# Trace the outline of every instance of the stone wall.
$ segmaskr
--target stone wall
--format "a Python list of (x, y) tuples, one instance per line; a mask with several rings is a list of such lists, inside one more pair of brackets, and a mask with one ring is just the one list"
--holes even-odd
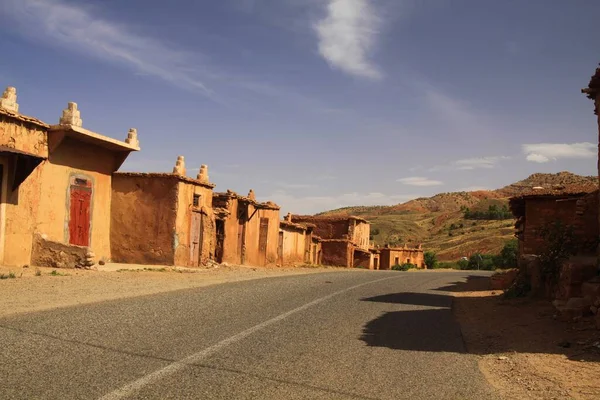
[(34, 235), (31, 263), (33, 266), (59, 268), (86, 268), (91, 267), (94, 263), (94, 256), (88, 247), (76, 246), (50, 240), (39, 234)]

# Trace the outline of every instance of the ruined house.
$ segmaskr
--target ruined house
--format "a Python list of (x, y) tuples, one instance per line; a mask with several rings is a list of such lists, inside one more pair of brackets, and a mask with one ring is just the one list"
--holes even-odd
[(247, 197), (242, 196), (230, 190), (224, 193), (214, 193), (213, 198), (213, 207), (215, 215), (215, 227), (216, 237), (215, 260), (220, 263), (263, 266), (276, 266), (278, 259), (279, 220), (279, 206), (271, 202), (258, 202), (253, 191), (251, 189)]
[(390, 270), (394, 265), (411, 264), (416, 265), (418, 269), (425, 269), (426, 267), (424, 260), (424, 252), (421, 245), (415, 248), (410, 248), (405, 245), (402, 247), (396, 248), (388, 247), (380, 248), (380, 270)]
[(519, 254), (539, 254), (545, 249), (545, 241), (541, 234), (542, 230), (551, 224), (560, 223), (566, 226), (572, 226), (574, 235), (578, 238), (579, 254), (595, 254), (599, 232), (598, 217), (598, 185), (572, 185), (557, 189), (539, 189), (511, 198), (509, 203), (511, 211), (517, 220), (515, 225), (516, 235), (519, 241)]
[(20, 115), (15, 88), (7, 88), (0, 101), (0, 261), (8, 265), (34, 264), (42, 266), (69, 267), (86, 264), (101, 259), (110, 260), (110, 218), (112, 173), (119, 168), (131, 152), (139, 150), (137, 132), (132, 128), (125, 143), (83, 128), (79, 110), (76, 103), (69, 103), (57, 125), (50, 126), (34, 118)]
[(322, 239), (314, 234), (314, 230), (315, 226), (311, 224), (299, 224), (291, 222), (291, 216), (289, 213), (284, 220), (280, 222), (278, 252), (279, 265), (284, 266), (293, 266), (303, 264), (307, 264), (320, 265), (322, 254)]
[(291, 215), (291, 222), (302, 224), (310, 224), (314, 226), (314, 233), (322, 238), (322, 262), (324, 265), (343, 266), (350, 268), (355, 267), (374, 269), (376, 254), (370, 250), (370, 224), (364, 219), (354, 216), (313, 216)]
[(184, 156), (179, 156), (173, 173), (137, 173), (121, 172), (113, 174), (112, 187), (111, 233), (111, 248), (113, 262), (196, 267), (205, 265), (215, 258), (215, 221), (212, 205), (214, 184), (209, 182), (207, 165), (202, 165), (196, 179), (191, 178), (186, 175)]

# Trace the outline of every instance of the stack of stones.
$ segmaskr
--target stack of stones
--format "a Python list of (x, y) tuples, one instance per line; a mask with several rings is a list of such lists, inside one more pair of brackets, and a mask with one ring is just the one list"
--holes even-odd
[(83, 267), (86, 268), (91, 268), (95, 263), (95, 255), (93, 252), (89, 251), (88, 251), (85, 256), (85, 259)]

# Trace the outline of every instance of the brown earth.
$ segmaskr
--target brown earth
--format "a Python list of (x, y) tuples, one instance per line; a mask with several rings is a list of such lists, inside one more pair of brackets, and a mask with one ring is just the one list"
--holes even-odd
[(453, 310), (460, 323), (468, 352), (480, 355), (479, 367), (492, 386), (496, 388), (504, 399), (600, 399), (600, 331), (596, 330), (592, 318), (585, 318), (575, 323), (566, 323), (555, 319), (555, 310), (548, 300), (522, 299), (504, 299), (501, 291), (489, 291), (489, 278), (473, 277), (465, 283), (459, 283), (448, 289), (454, 292), (455, 298)]

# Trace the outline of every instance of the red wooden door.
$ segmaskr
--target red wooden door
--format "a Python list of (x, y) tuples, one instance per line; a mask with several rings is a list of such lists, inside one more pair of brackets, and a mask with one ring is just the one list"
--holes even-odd
[(77, 186), (71, 186), (70, 197), (70, 209), (69, 232), (70, 244), (82, 246), (89, 246), (90, 238), (90, 223), (91, 189)]

